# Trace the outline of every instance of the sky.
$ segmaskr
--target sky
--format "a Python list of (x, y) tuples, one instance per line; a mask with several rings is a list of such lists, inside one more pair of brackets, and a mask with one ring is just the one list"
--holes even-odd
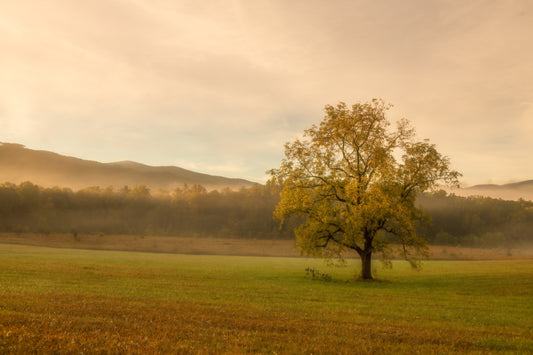
[(414, 126), (420, 139), (429, 138), (463, 175), (462, 184), (505, 183), (533, 179), (533, 0), (442, 1), (410, 0), (353, 0), (349, 1), (279, 0), (172, 1), (162, 0), (4, 0), (0, 2), (0, 142), (22, 143), (31, 149), (40, 149), (100, 162), (131, 160), (150, 165), (173, 165), (205, 173), (265, 182), (268, 170), (280, 166), (285, 143), (299, 137), (305, 129), (323, 120), (325, 104), (365, 102), (378, 97), (394, 105), (387, 115), (392, 122), (406, 117)]

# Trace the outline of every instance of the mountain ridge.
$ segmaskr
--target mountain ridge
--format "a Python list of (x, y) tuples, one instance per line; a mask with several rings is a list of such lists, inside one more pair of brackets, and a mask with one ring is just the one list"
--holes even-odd
[(190, 185), (198, 184), (203, 186), (209, 190), (225, 188), (236, 189), (256, 185), (252, 182), (244, 179), (222, 177), (196, 172), (175, 166), (152, 166), (128, 160), (124, 161), (105, 163), (68, 156), (44, 150), (34, 150), (27, 148), (22, 144), (1, 142), (0, 147), (0, 182), (20, 183), (26, 180), (45, 187), (61, 186), (77, 190), (92, 186), (99, 186), (103, 187), (112, 186), (118, 188), (125, 186), (144, 185), (152, 189), (172, 189), (186, 184)]
[(533, 200), (533, 180), (526, 180), (524, 181), (498, 185), (499, 184), (481, 184), (452, 190), (451, 192), (459, 196), (485, 196), (495, 198), (500, 198), (506, 200), (519, 200), (517, 199)]
[(474, 185), (469, 187), (465, 187), (465, 189), (470, 189), (491, 188), (497, 189), (502, 188), (514, 188), (533, 187), (533, 180), (527, 180), (523, 181), (505, 184), (498, 185), (500, 184), (482, 184)]
[[(125, 186), (145, 185), (151, 189), (172, 189), (185, 185), (201, 185), (210, 190), (226, 188), (235, 189), (252, 186), (256, 183), (243, 179), (218, 176), (200, 173), (175, 166), (153, 166), (129, 160), (107, 163), (67, 156), (44, 150), (32, 150), (21, 144), (0, 142), (0, 183), (4, 182), (19, 183), (27, 181), (46, 187), (67, 187), (77, 190), (92, 186), (121, 188)], [(524, 199), (533, 201), (533, 179), (501, 185), (493, 184), (481, 184), (447, 191), (460, 196), (482, 196), (512, 200)]]

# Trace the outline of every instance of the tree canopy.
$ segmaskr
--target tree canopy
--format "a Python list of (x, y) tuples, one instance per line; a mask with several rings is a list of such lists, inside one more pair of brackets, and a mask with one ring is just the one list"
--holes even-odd
[(427, 217), (415, 204), (416, 193), (434, 189), (439, 183), (458, 184), (459, 172), (451, 170), (449, 158), (440, 154), (434, 145), (427, 140), (418, 141), (408, 120), (403, 119), (397, 122), (395, 129), (390, 129), (391, 124), (384, 115), (391, 106), (378, 99), (365, 103), (357, 103), (349, 107), (341, 101), (337, 106), (326, 105), (324, 119), (318, 126), (314, 125), (304, 133), (303, 137), (285, 145), (285, 156), (279, 168), (271, 170), (272, 182), (282, 186), (281, 199), (274, 212), (275, 216), (283, 221), (292, 216), (302, 216), (304, 221), (295, 230), (297, 244), (303, 253), (321, 257), (341, 257), (345, 251), (352, 250), (358, 253), (362, 261), (361, 278), (372, 279), (371, 262), (373, 252), (381, 252), (385, 261), (391, 252), (389, 241), (384, 235), (395, 236), (404, 257), (416, 266), (420, 256), (426, 255), (427, 241), (416, 233), (418, 223)]

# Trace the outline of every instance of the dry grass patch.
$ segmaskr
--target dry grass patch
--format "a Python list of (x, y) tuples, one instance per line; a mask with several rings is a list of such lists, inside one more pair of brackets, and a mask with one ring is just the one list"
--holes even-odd
[[(379, 282), (352, 282), (354, 262), (346, 269), (329, 268), (318, 260), (293, 258), (181, 255), (43, 248), (0, 244), (0, 353), (123, 353), (146, 354), (166, 353), (201, 354), (271, 354), (275, 353), (358, 354), (533, 353), (533, 321), (527, 316), (533, 312), (533, 264), (532, 260), (514, 261), (435, 261), (426, 263), (421, 271), (412, 271), (405, 262), (394, 262), (393, 270), (379, 270)], [(332, 281), (313, 280), (304, 273), (308, 265), (332, 275)]]
[[(0, 243), (40, 246), (62, 248), (133, 251), (182, 254), (227, 255), (272, 256), (295, 257), (300, 256), (300, 252), (295, 246), (295, 240), (266, 239), (214, 238), (208, 238), (177, 236), (152, 236), (81, 234), (67, 234), (53, 233), (49, 234), (27, 233), (0, 233)], [(496, 248), (490, 249), (441, 246), (430, 246), (431, 260), (490, 260), (503, 259), (510, 260), (533, 259), (533, 248)], [(379, 260), (379, 254), (375, 257)], [(353, 257), (357, 257), (354, 253)]]
[[(160, 300), (136, 300), (108, 297), (104, 298), (69, 295), (3, 295), (0, 332), (0, 350), (4, 353), (144, 353), (318, 353), (339, 354), (422, 353), (426, 354), (455, 352), (484, 353), (491, 350), (490, 339), (511, 339), (516, 335), (510, 332), (479, 330), (472, 329), (466, 332), (451, 325), (432, 325), (374, 319), (364, 316), (347, 319), (340, 316), (322, 319), (303, 317), (297, 314), (268, 312), (236, 305), (225, 306)], [(521, 350), (505, 343), (507, 347), (499, 350)]]

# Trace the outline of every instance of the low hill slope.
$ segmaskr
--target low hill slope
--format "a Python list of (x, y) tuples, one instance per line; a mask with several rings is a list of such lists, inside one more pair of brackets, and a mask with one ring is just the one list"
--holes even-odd
[(469, 187), (451, 191), (457, 195), (462, 196), (486, 196), (494, 198), (499, 198), (507, 200), (517, 200), (521, 198), (527, 200), (533, 200), (533, 180), (528, 180), (526, 181), (501, 185), (491, 184), (476, 185)]
[(19, 183), (25, 181), (30, 181), (41, 186), (50, 187), (54, 186), (69, 187), (76, 190), (91, 186), (99, 186), (104, 187), (111, 186), (118, 188), (125, 186), (145, 185), (153, 189), (170, 189), (187, 184), (199, 184), (209, 189), (218, 189), (226, 187), (236, 189), (253, 185), (251, 181), (222, 177), (199, 173), (173, 166), (156, 167), (128, 161), (109, 163), (104, 163), (65, 156), (48, 151), (34, 150), (29, 149), (20, 144), (0, 143), (0, 182), (6, 182)]

